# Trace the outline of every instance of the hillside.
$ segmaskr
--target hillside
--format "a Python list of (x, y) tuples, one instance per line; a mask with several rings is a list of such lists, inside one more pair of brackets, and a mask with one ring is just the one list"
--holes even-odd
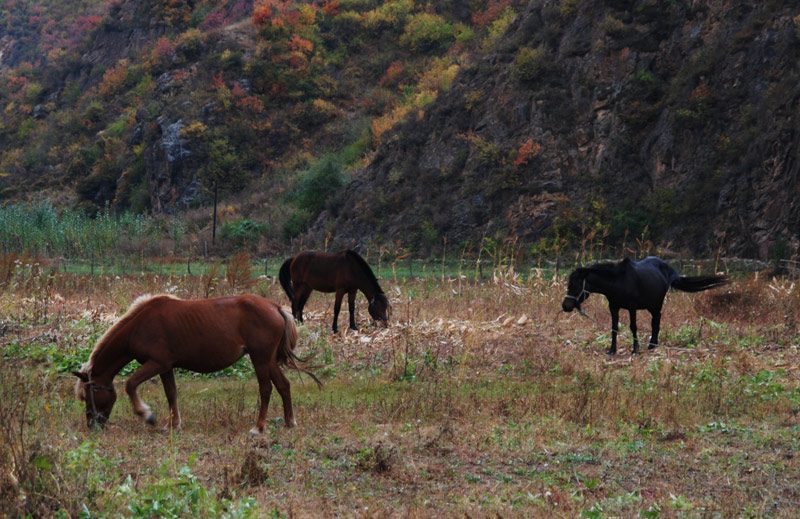
[(186, 220), (190, 232), (206, 241), (211, 233), (211, 205), (216, 192), (222, 203), (220, 220), (243, 237), (226, 245), (279, 251), (291, 246), (368, 247), (399, 246), (418, 254), (441, 246), (443, 240), (460, 248), (486, 239), (515, 242), (523, 254), (550, 254), (587, 243), (619, 247), (639, 238), (696, 254), (717, 251), (766, 259), (798, 249), (800, 212), (795, 114), (798, 110), (798, 12), (786, 2), (686, 2), (565, 0), (524, 2), (475, 0), (469, 3), (353, 0), (314, 2), (229, 0), (225, 2), (120, 0), (106, 5), (16, 1), (5, 4), (0, 52), (0, 200), (4, 203), (47, 198), (60, 208), (144, 212)]
[(462, 69), (450, 88), (422, 116), (403, 123), (315, 227), (330, 229), (335, 220), (336, 244), (368, 243), (377, 231), (382, 237), (415, 236), (418, 244), (431, 246), (445, 234), (452, 244), (488, 236), (517, 237), (537, 250), (550, 250), (586, 239), (618, 244), (646, 236), (695, 253), (724, 252), (766, 259), (798, 247), (800, 212), (797, 115), (799, 95), (797, 10), (784, 2), (671, 2), (665, 12), (661, 2), (563, 2), (531, 2), (492, 50)]

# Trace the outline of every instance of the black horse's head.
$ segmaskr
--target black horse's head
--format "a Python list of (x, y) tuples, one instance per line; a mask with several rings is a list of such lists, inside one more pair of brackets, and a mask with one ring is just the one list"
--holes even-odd
[(368, 311), (373, 320), (377, 322), (381, 322), (388, 327), (388, 322), (391, 309), (391, 305), (388, 299), (384, 293), (378, 293), (373, 299), (369, 301)]
[(113, 385), (100, 385), (92, 381), (88, 373), (81, 371), (73, 371), (72, 373), (79, 378), (76, 384), (75, 391), (78, 399), (86, 403), (85, 413), (87, 421), (87, 425), (90, 429), (97, 427), (103, 428), (108, 420), (116, 400), (116, 392)]
[(578, 268), (571, 273), (568, 280), (567, 294), (562, 303), (562, 309), (566, 312), (570, 312), (575, 309), (582, 313), (581, 304), (587, 299), (590, 293), (586, 288), (586, 278), (589, 272), (587, 268)]

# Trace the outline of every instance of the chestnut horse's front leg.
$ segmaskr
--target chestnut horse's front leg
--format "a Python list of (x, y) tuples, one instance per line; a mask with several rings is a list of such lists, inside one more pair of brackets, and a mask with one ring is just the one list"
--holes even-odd
[(160, 374), (161, 379), (170, 410), (170, 415), (171, 419), (170, 426), (174, 431), (181, 427), (181, 418), (177, 403), (177, 391), (173, 369), (168, 371)]
[(141, 400), (136, 391), (139, 385), (153, 377), (165, 371), (164, 367), (153, 361), (147, 361), (129, 377), (125, 385), (125, 389), (131, 401), (134, 410), (137, 415), (143, 418), (146, 423), (150, 425), (155, 425), (155, 417), (149, 406)]

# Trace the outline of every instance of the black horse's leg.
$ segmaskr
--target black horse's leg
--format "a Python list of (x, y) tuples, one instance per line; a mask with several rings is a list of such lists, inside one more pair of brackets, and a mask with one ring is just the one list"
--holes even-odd
[(661, 313), (660, 309), (655, 311), (651, 311), (651, 318), (652, 316), (651, 327), (652, 330), (650, 342), (647, 349), (654, 349), (658, 344), (658, 338), (660, 330), (660, 325)]
[(339, 329), (338, 328), (338, 316), (341, 308), (341, 304), (344, 293), (343, 291), (337, 291), (335, 297), (334, 312), (332, 328), (334, 333), (338, 333)]
[(629, 309), (630, 317), (630, 326), (631, 332), (633, 336), (633, 348), (632, 353), (637, 355), (638, 351), (637, 326), (636, 319), (636, 309)]
[(357, 292), (355, 288), (348, 293), (348, 301), (350, 320), (350, 328), (357, 331), (358, 329), (355, 320), (355, 303)]
[(612, 324), (612, 338), (611, 345), (607, 353), (610, 355), (614, 355), (617, 350), (617, 338), (619, 318), (619, 307), (610, 303), (609, 304), (609, 309), (611, 314)]

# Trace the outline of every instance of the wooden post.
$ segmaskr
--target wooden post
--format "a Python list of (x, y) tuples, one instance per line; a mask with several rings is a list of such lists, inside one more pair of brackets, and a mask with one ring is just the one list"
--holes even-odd
[(215, 239), (217, 219), (217, 213), (218, 191), (218, 182), (215, 178), (214, 187), (214, 194), (213, 211), (212, 234), (212, 245), (216, 244), (215, 243)]

